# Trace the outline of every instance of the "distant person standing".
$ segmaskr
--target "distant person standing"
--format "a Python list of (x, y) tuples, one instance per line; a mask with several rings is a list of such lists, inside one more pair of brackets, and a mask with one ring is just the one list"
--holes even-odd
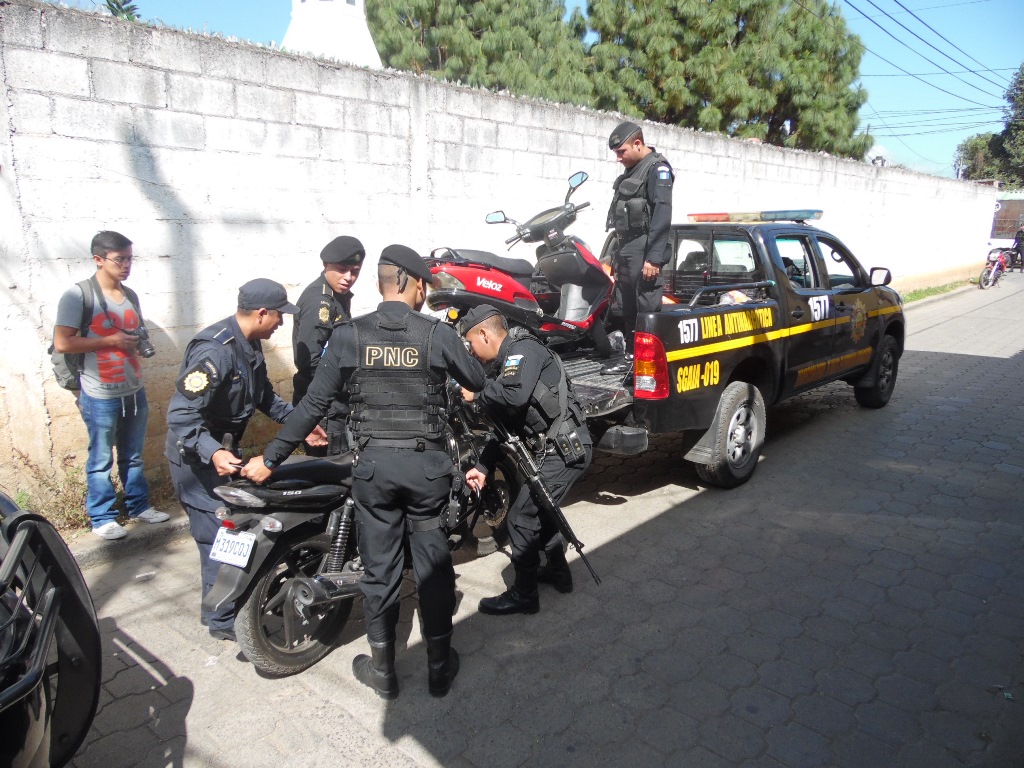
[[(1024, 224), (1016, 232), (1013, 244), (1011, 248), (1015, 255), (1014, 260), (1022, 273), (1024, 273)], [(1009, 268), (1012, 269), (1013, 265), (1012, 263)]]
[(641, 126), (627, 120), (618, 125), (609, 137), (608, 145), (625, 170), (614, 182), (614, 196), (607, 216), (606, 229), (614, 230), (616, 237), (611, 256), (617, 291), (620, 297), (626, 352), (623, 360), (610, 362), (600, 372), (607, 375), (628, 373), (632, 365), (636, 322), (638, 313), (660, 311), (663, 287), (662, 270), (671, 257), (670, 232), (672, 213), (672, 190), (674, 175), (668, 160), (656, 151), (655, 147), (646, 145)]
[[(348, 236), (340, 236), (335, 238), (322, 249), (320, 256), (323, 266), (322, 274), (306, 287), (297, 302), (298, 312), (295, 319), (292, 338), (294, 362), (297, 370), (293, 377), (292, 405), (298, 405), (313, 379), (327, 342), (335, 328), (351, 319), (351, 289), (358, 278), (365, 255), (365, 249), (358, 239)], [(328, 443), (327, 447), (306, 446), (305, 450), (308, 455), (323, 456), (341, 453), (350, 449), (346, 424), (348, 412), (347, 398), (343, 396), (333, 402), (321, 425), (327, 433)]]
[[(144, 328), (137, 296), (122, 283), (130, 275), (133, 259), (132, 241), (116, 231), (101, 231), (91, 241), (91, 251), (95, 272), (88, 282), (73, 287), (64, 293), (59, 302), (53, 338), (54, 349), (61, 354), (83, 354), (78, 406), (88, 431), (89, 445), (86, 466), (87, 493), (86, 506), (94, 534), (108, 540), (124, 538), (128, 532), (118, 523), (117, 494), (111, 476), (116, 448), (118, 474), (124, 493), (124, 501), (129, 517), (149, 523), (165, 522), (170, 516), (149, 506), (148, 485), (143, 473), (142, 453), (148, 418), (148, 404), (139, 360), (140, 328)], [(147, 340), (143, 349), (151, 350)]]

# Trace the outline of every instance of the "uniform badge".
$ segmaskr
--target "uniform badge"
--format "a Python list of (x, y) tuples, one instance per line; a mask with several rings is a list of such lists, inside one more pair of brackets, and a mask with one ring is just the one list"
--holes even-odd
[(188, 392), (196, 394), (200, 393), (206, 389), (209, 385), (209, 377), (204, 373), (200, 371), (193, 371), (187, 375), (183, 380), (183, 388)]
[(663, 181), (671, 179), (671, 171), (668, 167), (663, 165), (657, 168), (657, 173), (658, 179)]
[(518, 369), (525, 357), (524, 355), (519, 354), (508, 356), (505, 361), (502, 373), (503, 376), (513, 376), (518, 373)]
[(178, 379), (176, 387), (179, 392), (187, 398), (191, 400), (197, 399), (219, 380), (218, 372), (215, 364), (209, 358), (205, 358), (190, 369)]
[(330, 311), (328, 305), (321, 305), (318, 314), (318, 318), (321, 323), (327, 323), (330, 319)]

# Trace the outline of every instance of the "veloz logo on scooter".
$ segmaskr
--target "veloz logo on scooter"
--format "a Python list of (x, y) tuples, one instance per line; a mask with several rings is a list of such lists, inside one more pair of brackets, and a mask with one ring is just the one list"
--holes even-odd
[(496, 292), (501, 292), (503, 288), (502, 284), (484, 277), (478, 277), (476, 283), (477, 287), (481, 287)]
[(412, 368), (418, 367), (420, 360), (420, 352), (418, 348), (411, 346), (397, 346), (367, 345), (365, 353), (365, 367)]

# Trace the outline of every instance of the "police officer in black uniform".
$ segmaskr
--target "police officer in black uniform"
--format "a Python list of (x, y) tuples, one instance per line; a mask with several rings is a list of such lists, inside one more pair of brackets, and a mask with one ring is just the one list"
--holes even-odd
[[(1024, 225), (1017, 230), (1011, 249), (1015, 255), (1014, 260), (1022, 273), (1024, 273)], [(1012, 262), (1007, 269), (1012, 271), (1014, 264)]]
[(614, 181), (614, 195), (608, 214), (606, 228), (615, 231), (616, 239), (612, 252), (612, 262), (621, 304), (626, 351), (624, 360), (607, 364), (601, 371), (605, 375), (626, 373), (632, 365), (634, 335), (638, 312), (660, 312), (663, 287), (662, 270), (671, 258), (670, 238), (673, 174), (671, 165), (654, 147), (646, 145), (641, 127), (634, 122), (624, 121), (611, 133), (608, 144), (626, 170)]
[[(297, 404), (305, 394), (313, 378), (330, 335), (337, 326), (351, 319), (351, 289), (358, 277), (365, 255), (365, 249), (358, 239), (348, 236), (340, 236), (335, 238), (322, 249), (320, 256), (323, 263), (323, 273), (305, 288), (297, 303), (298, 311), (293, 328), (292, 344), (296, 372), (293, 377), (293, 390), (292, 403)], [(306, 445), (307, 455), (322, 456), (339, 454), (349, 449), (346, 425), (348, 406), (344, 400), (335, 400), (321, 424), (328, 436), (328, 445), (324, 447)]]
[(455, 606), (454, 573), (449, 546), (439, 518), (448, 501), (455, 467), (445, 448), (444, 388), (449, 374), (464, 386), (478, 390), (484, 383), (483, 367), (470, 356), (453, 328), (419, 312), (433, 277), (423, 259), (407, 246), (391, 245), (383, 250), (378, 269), (378, 287), (384, 300), (375, 311), (336, 328), (308, 392), (263, 456), (252, 459), (242, 474), (260, 483), (295, 449), (302, 437), (325, 414), (338, 393), (347, 388), (351, 408), (350, 425), (359, 453), (353, 472), (352, 492), (359, 529), (359, 549), (365, 571), (361, 583), (371, 656), (358, 655), (353, 662), (354, 676), (385, 699), (399, 695), (394, 659), (405, 542), (409, 544), (418, 591), (422, 631), (427, 644), (429, 692), (438, 697), (446, 695), (458, 670), (458, 656), (451, 647), (452, 617)]
[[(467, 400), (475, 399), (534, 450), (542, 479), (556, 502), (561, 502), (592, 460), (592, 442), (583, 413), (570, 387), (559, 357), (523, 328), (508, 330), (505, 319), (493, 306), (483, 304), (469, 311), (458, 325), (478, 359), (487, 364), (497, 363), (480, 393), (463, 392)], [(553, 520), (540, 511), (525, 483), (508, 511), (507, 521), (515, 576), (513, 585), (499, 596), (482, 599), (478, 607), (482, 613), (500, 615), (517, 613), (532, 614), (539, 611), (538, 582), (550, 583), (562, 594), (573, 591), (573, 578), (564, 554), (564, 543)], [(496, 443), (488, 444), (480, 465), (467, 473), (467, 484), (478, 489), (497, 458)], [(539, 552), (544, 551), (548, 562), (541, 568)]]
[[(220, 523), (213, 514), (222, 503), (212, 491), (224, 478), (241, 470), (239, 445), (249, 420), (257, 409), (281, 423), (293, 408), (276, 394), (269, 379), (260, 341), (268, 339), (283, 323), (283, 314), (298, 311), (288, 300), (284, 286), (262, 277), (245, 283), (239, 290), (236, 314), (204, 329), (189, 342), (168, 411), (165, 456), (169, 460), (172, 485), (189, 518), (191, 532), (200, 553), (203, 598), (215, 582), (219, 564), (209, 556)], [(210, 634), (219, 639), (235, 640), (233, 604), (216, 611), (201, 611), (201, 622), (209, 627)], [(326, 442), (324, 433), (319, 430), (319, 442)]]

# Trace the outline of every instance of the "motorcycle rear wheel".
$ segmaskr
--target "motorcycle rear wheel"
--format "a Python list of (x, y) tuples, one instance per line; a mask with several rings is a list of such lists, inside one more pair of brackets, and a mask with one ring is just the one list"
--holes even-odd
[(335, 647), (351, 611), (354, 598), (310, 609), (309, 619), (298, 611), (296, 600), (287, 595), (287, 582), (297, 575), (314, 576), (331, 545), (331, 539), (325, 532), (312, 537), (305, 533), (289, 538), (275, 555), (245, 601), (239, 606), (235, 622), (237, 641), (245, 656), (262, 675), (269, 677), (284, 677), (302, 672), (328, 655)]
[(991, 267), (985, 267), (979, 277), (979, 288), (983, 290), (990, 288), (995, 284), (994, 271)]

